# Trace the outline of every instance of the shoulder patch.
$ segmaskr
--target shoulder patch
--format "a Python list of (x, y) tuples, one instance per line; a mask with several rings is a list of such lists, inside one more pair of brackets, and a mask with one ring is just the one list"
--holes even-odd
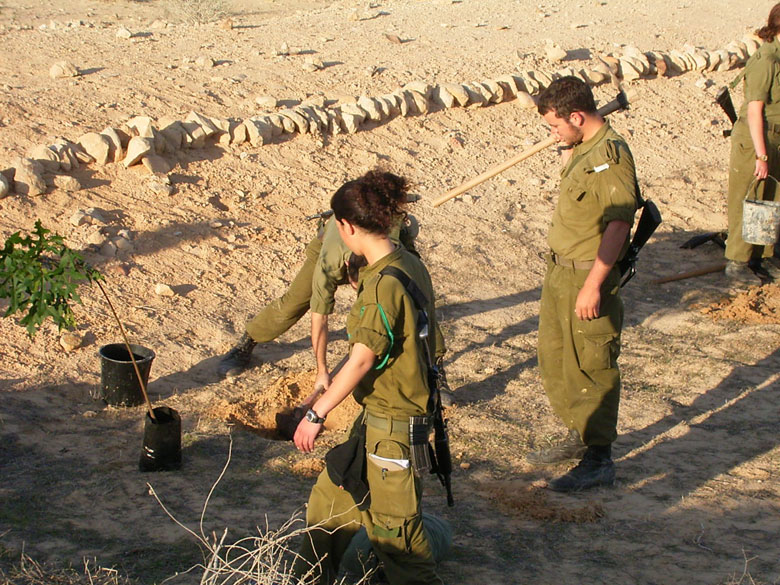
[(607, 160), (612, 162), (619, 165), (620, 160), (620, 156), (621, 144), (619, 141), (610, 139), (606, 141), (605, 148), (605, 153)]

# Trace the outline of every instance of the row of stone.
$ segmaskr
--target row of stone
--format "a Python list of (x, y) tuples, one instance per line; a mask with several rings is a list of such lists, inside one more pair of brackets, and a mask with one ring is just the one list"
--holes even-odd
[(164, 156), (186, 148), (201, 148), (211, 139), (224, 146), (248, 143), (255, 147), (264, 145), (283, 134), (326, 134), (355, 133), (366, 122), (383, 122), (394, 117), (426, 114), (433, 105), (443, 108), (460, 107), (478, 107), (515, 99), (523, 107), (532, 108), (536, 105), (533, 96), (558, 78), (567, 75), (578, 76), (591, 85), (597, 85), (616, 77), (625, 81), (659, 75), (672, 75), (694, 70), (728, 70), (742, 65), (760, 47), (760, 40), (753, 36), (747, 36), (718, 51), (708, 51), (687, 45), (682, 51), (646, 52), (627, 46), (618, 57), (611, 55), (598, 58), (595, 66), (589, 69), (564, 68), (551, 74), (538, 71), (521, 71), (490, 80), (460, 84), (448, 83), (433, 85), (423, 82), (412, 82), (394, 92), (376, 97), (363, 96), (355, 102), (326, 107), (325, 100), (306, 102), (295, 107), (238, 120), (219, 119), (192, 112), (183, 120), (164, 118), (157, 121), (145, 116), (137, 116), (127, 121), (122, 129), (110, 128), (85, 134), (74, 143), (60, 138), (49, 146), (38, 146), (17, 162), (15, 168), (0, 172), (0, 197), (5, 196), (13, 184), (17, 193), (35, 195), (45, 192), (47, 186), (46, 173), (66, 173), (82, 164), (122, 163), (126, 167), (142, 163), (153, 175), (165, 175), (172, 167)]

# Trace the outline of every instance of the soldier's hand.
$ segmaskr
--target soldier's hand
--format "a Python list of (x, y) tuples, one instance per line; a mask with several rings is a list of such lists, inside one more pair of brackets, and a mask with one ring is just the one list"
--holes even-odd
[(578, 294), (575, 304), (575, 313), (578, 319), (583, 320), (591, 320), (599, 317), (600, 297), (600, 289), (584, 286)]
[(298, 449), (306, 453), (310, 453), (313, 449), (316, 438), (323, 428), (323, 424), (310, 422), (304, 418), (299, 424), (294, 435), (293, 441)]
[(759, 180), (766, 179), (769, 174), (768, 161), (756, 160), (756, 162), (754, 174)]

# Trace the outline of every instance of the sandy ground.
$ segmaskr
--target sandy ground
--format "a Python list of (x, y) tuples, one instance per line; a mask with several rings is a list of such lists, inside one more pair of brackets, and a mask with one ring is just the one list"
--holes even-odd
[[(231, 464), (210, 501), (204, 528), (241, 537), (267, 522), (277, 526), (303, 505), (326, 450), (340, 438), (337, 429), (324, 434), (314, 455), (304, 456), (266, 432), (269, 414), (304, 393), (313, 368), (306, 318), (277, 342), (256, 349), (252, 369), (236, 380), (218, 380), (214, 367), (257, 309), (286, 290), (315, 227), (303, 217), (326, 208), (330, 194), (344, 181), (379, 165), (409, 177), (421, 198), (411, 210), (421, 221), (420, 249), (432, 273), (449, 348), (447, 371), (460, 403), (450, 411), (456, 507), (448, 510), (439, 484), (427, 481), (424, 506), (453, 523), (455, 546), (440, 570), (447, 583), (780, 583), (778, 401), (780, 354), (777, 286), (730, 291), (721, 272), (657, 286), (654, 279), (717, 264), (723, 252), (712, 242), (692, 250), (679, 249), (690, 236), (725, 229), (728, 141), (721, 138), (726, 119), (712, 102), (712, 90), (735, 77), (735, 71), (638, 80), (631, 84), (639, 97), (630, 111), (613, 115), (613, 124), (631, 142), (645, 196), (657, 202), (666, 221), (641, 255), (640, 273), (624, 290), (627, 315), (621, 360), (624, 388), (616, 454), (618, 485), (572, 497), (546, 491), (542, 484), (567, 468), (532, 469), (523, 455), (561, 430), (540, 388), (535, 352), (545, 235), (556, 197), (557, 165), (553, 151), (540, 153), (459, 199), (434, 209), (433, 198), (547, 136), (538, 116), (512, 102), (474, 109), (456, 108), (367, 126), (355, 135), (290, 137), (262, 147), (209, 147), (174, 157), (173, 195), (156, 195), (145, 187), (143, 171), (114, 164), (74, 171), (83, 188), (73, 194), (56, 188), (36, 198), (13, 195), (0, 201), (0, 237), (31, 228), (38, 217), (102, 270), (132, 340), (156, 351), (149, 387), (154, 402), (176, 408), (182, 416), (184, 466), (178, 473), (138, 473), (144, 408), (114, 408), (98, 400), (100, 346), (120, 338), (97, 288), (82, 290), (84, 305), (76, 308), (83, 346), (68, 354), (60, 349), (57, 330), (47, 325), (33, 341), (9, 318), (0, 322), (0, 544), (8, 561), (23, 551), (42, 562), (79, 566), (87, 556), (141, 583), (156, 583), (202, 560), (196, 541), (170, 520), (149, 493), (148, 481), (179, 521), (195, 528), (208, 492), (224, 466), (232, 436)], [(245, 118), (257, 112), (256, 97), (270, 95), (286, 106), (319, 94), (333, 103), (388, 92), (412, 80), (439, 83), (491, 78), (520, 69), (557, 70), (543, 55), (546, 38), (564, 47), (573, 66), (629, 43), (645, 51), (698, 46), (716, 50), (761, 25), (772, 3), (729, 0), (640, 3), (628, 1), (388, 0), (381, 2), (242, 1), (229, 5), (234, 28), (183, 25), (168, 2), (2, 0), (0, 9), (0, 166), (59, 136), (72, 140), (137, 115), (184, 117), (191, 108), (210, 116)], [(133, 249), (108, 259), (88, 247), (95, 226), (70, 224), (74, 211), (97, 207), (106, 233), (130, 230)], [(339, 291), (330, 361), (336, 363), (347, 349), (343, 318), (353, 296)], [(83, 70), (77, 79), (51, 79), (48, 67), (65, 58)], [(322, 60), (324, 70), (303, 71), (306, 55)], [(606, 84), (594, 90), (602, 103), (615, 96)], [(197, 573), (177, 576), (173, 583), (197, 583)], [(174, 296), (155, 295), (156, 284), (169, 284)], [(276, 56), (283, 42), (299, 54)], [(120, 25), (134, 33), (131, 39), (116, 38)], [(204, 69), (195, 62), (203, 55), (217, 64)]]

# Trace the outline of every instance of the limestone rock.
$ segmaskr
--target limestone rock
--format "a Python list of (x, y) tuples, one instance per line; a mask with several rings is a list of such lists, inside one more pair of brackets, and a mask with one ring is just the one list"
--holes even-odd
[(520, 91), (516, 96), (518, 104), (522, 107), (527, 109), (536, 108), (536, 103), (533, 97), (529, 93)]
[(116, 244), (112, 241), (108, 240), (103, 243), (99, 251), (100, 255), (105, 257), (110, 258), (115, 256), (117, 252), (117, 248)]
[(366, 112), (368, 119), (375, 121), (380, 121), (384, 118), (379, 104), (373, 99), (367, 96), (362, 96), (358, 99), (357, 104), (362, 110)]
[(45, 172), (58, 172), (61, 167), (59, 158), (56, 152), (49, 147), (44, 145), (38, 145), (30, 150), (28, 153), (28, 157), (39, 162), (43, 167)]
[(184, 128), (178, 120), (174, 120), (162, 127), (162, 119), (160, 133), (164, 136), (172, 152), (179, 150), (185, 146), (190, 140), (189, 136)]
[(273, 132), (271, 124), (264, 119), (260, 118), (250, 118), (243, 123), (246, 129), (247, 138), (252, 146), (262, 146), (269, 143), (271, 141)]
[(116, 34), (116, 38), (127, 39), (129, 39), (133, 37), (133, 33), (128, 29), (124, 26), (120, 26), (117, 30)]
[(285, 133), (286, 129), (285, 128), (283, 116), (273, 113), (263, 117), (268, 121), (271, 126), (272, 132), (272, 136), (275, 137), (279, 136)]
[(508, 97), (505, 93), (504, 88), (497, 82), (493, 80), (482, 80), (480, 84), (489, 91), (492, 97), (490, 101), (493, 103), (500, 103), (506, 100)]
[(147, 182), (147, 186), (152, 193), (156, 195), (164, 195), (169, 196), (174, 193), (174, 188), (170, 181), (169, 177), (166, 175), (152, 175)]
[(244, 143), (248, 140), (248, 136), (247, 129), (245, 123), (241, 123), (236, 125), (235, 127), (231, 129), (230, 138), (230, 145), (239, 145)]
[(66, 172), (79, 168), (79, 162), (73, 150), (70, 142), (59, 137), (50, 147), (57, 155), (60, 162), (60, 169)]
[(548, 60), (553, 62), (561, 61), (567, 57), (567, 52), (558, 45), (551, 40), (548, 40), (545, 46), (545, 54)]
[(163, 283), (159, 283), (155, 285), (155, 289), (154, 291), (156, 295), (161, 296), (167, 297), (171, 297), (175, 296), (175, 292), (173, 290), (169, 285)]
[(287, 109), (279, 112), (280, 115), (289, 120), (294, 124), (295, 130), (301, 134), (306, 134), (309, 130), (309, 125), (305, 117), (296, 112), (292, 109)]
[(212, 136), (218, 132), (219, 130), (211, 119), (201, 114), (194, 111), (191, 111), (185, 119), (185, 122), (193, 122), (199, 125), (203, 130), (207, 138)]
[(81, 136), (78, 141), (84, 151), (91, 156), (98, 165), (105, 165), (111, 158), (112, 143), (108, 137), (102, 134), (91, 132)]
[(16, 162), (15, 167), (16, 171), (14, 185), (15, 192), (22, 195), (28, 195), (33, 196), (43, 194), (46, 190), (46, 183), (43, 177), (44, 169), (40, 163), (32, 159), (26, 158), (19, 158)]
[(408, 91), (412, 91), (420, 94), (427, 99), (430, 97), (433, 87), (426, 82), (422, 81), (411, 82), (404, 85), (402, 89)]
[(456, 101), (453, 95), (445, 89), (444, 84), (436, 86), (433, 90), (432, 95), (432, 101), (438, 105), (444, 108), (451, 108), (455, 105)]
[(80, 75), (79, 70), (71, 63), (67, 61), (58, 61), (52, 65), (49, 71), (49, 74), (51, 78), (75, 77)]
[(515, 97), (520, 89), (517, 85), (517, 82), (514, 76), (508, 74), (499, 77), (494, 81), (497, 83), (504, 89), (505, 95), (508, 98), (507, 94), (511, 95), (511, 97)]
[(133, 244), (127, 237), (119, 236), (112, 239), (112, 241), (116, 247), (118, 252), (127, 253), (131, 252), (133, 249)]
[(105, 241), (105, 237), (104, 237), (100, 228), (96, 227), (90, 230), (87, 236), (86, 240), (88, 244), (96, 246), (102, 246)]
[(78, 179), (70, 175), (62, 175), (58, 174), (53, 176), (53, 185), (58, 189), (72, 193), (81, 190), (82, 186)]
[(255, 102), (257, 106), (264, 110), (270, 110), (276, 108), (278, 103), (276, 98), (271, 96), (263, 95), (255, 97)]
[(64, 332), (59, 339), (59, 343), (65, 352), (71, 352), (78, 348), (82, 345), (83, 341), (83, 337), (77, 333), (73, 332)]
[(307, 57), (301, 67), (302, 67), (304, 71), (312, 72), (324, 69), (324, 63), (319, 59)]
[(200, 56), (196, 58), (195, 63), (198, 67), (205, 68), (211, 68), (215, 67), (216, 63), (211, 57), (207, 56)]
[(130, 141), (127, 148), (127, 153), (123, 161), (123, 166), (128, 167), (137, 163), (146, 155), (154, 152), (154, 146), (153, 139), (138, 136), (134, 136)]
[(135, 116), (126, 122), (125, 125), (132, 130), (132, 135), (148, 138), (154, 138), (154, 121), (151, 117), (145, 116)]
[(185, 139), (186, 145), (191, 148), (202, 148), (205, 146), (206, 138), (206, 134), (199, 124), (184, 121), (180, 123), (186, 133)]
[(11, 188), (10, 182), (4, 174), (0, 174), (0, 200), (8, 196), (10, 192)]
[(464, 107), (468, 105), (470, 101), (470, 97), (468, 89), (463, 85), (451, 83), (446, 83), (439, 86), (452, 95), (457, 105)]
[(86, 214), (83, 210), (78, 210), (74, 212), (69, 221), (73, 226), (78, 227), (82, 225), (91, 224), (92, 219), (90, 215)]
[(172, 165), (163, 157), (157, 154), (149, 153), (141, 158), (141, 162), (145, 168), (153, 174), (168, 174), (172, 169)]

